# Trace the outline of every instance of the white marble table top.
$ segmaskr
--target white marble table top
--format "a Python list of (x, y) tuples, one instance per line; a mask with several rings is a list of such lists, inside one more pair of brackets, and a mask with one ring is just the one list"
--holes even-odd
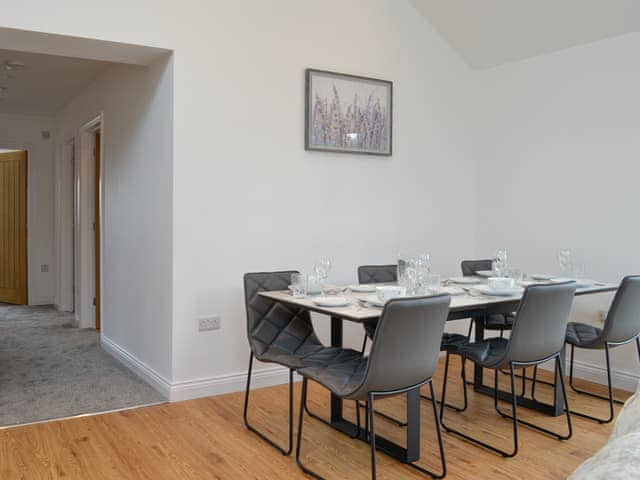
[[(352, 292), (345, 287), (340, 296), (347, 297), (350, 301), (349, 305), (342, 307), (324, 307), (316, 305), (313, 301), (314, 296), (307, 296), (299, 298), (294, 297), (289, 291), (262, 291), (259, 295), (276, 301), (305, 308), (307, 310), (358, 322), (379, 318), (383, 308), (372, 306), (361, 301), (367, 298), (367, 294)], [(467, 293), (451, 296), (450, 313), (462, 313), (469, 311), (487, 309), (491, 307), (512, 307), (520, 301), (522, 295), (510, 296), (489, 296), (474, 292), (472, 285)], [(576, 295), (583, 295), (617, 291), (618, 285), (597, 282), (590, 286), (578, 289)]]

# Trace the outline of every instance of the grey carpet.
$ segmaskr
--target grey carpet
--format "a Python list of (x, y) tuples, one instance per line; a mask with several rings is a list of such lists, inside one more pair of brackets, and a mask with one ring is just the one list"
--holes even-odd
[(73, 328), (73, 314), (58, 311), (51, 307), (29, 307), (0, 304), (0, 426), (12, 425), (156, 403), (165, 400), (162, 395), (141, 380), (101, 348), (99, 334), (96, 330)]

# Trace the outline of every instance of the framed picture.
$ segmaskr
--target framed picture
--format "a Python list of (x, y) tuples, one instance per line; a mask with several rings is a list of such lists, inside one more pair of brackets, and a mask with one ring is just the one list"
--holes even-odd
[(392, 152), (392, 103), (393, 83), (389, 81), (319, 70), (307, 69), (306, 74), (305, 143), (305, 150), (353, 153), (390, 156)]

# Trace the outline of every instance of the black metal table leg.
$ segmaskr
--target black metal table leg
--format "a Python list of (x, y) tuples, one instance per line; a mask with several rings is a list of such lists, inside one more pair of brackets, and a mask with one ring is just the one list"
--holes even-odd
[[(338, 317), (331, 317), (331, 346), (336, 347), (343, 347), (343, 320)], [(333, 394), (331, 396), (331, 422), (332, 424), (343, 421), (343, 403), (341, 399)]]
[[(474, 318), (475, 330), (475, 342), (478, 342), (484, 340), (484, 327), (486, 318), (486, 314), (481, 320), (478, 316)], [(478, 366), (474, 363), (474, 389), (484, 385), (484, 375), (483, 377), (484, 369)]]
[(420, 389), (415, 389), (406, 393), (407, 397), (407, 420), (406, 443), (407, 447), (406, 460), (408, 462), (416, 462), (420, 457)]

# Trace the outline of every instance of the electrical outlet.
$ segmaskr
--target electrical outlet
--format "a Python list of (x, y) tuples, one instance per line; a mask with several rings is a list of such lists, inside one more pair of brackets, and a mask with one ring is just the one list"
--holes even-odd
[(206, 331), (219, 330), (221, 327), (221, 316), (216, 315), (208, 317), (203, 317), (198, 319), (198, 330), (202, 332), (202, 331)]
[(49, 271), (49, 265), (47, 264), (42, 264), (41, 267), (41, 272), (44, 273), (48, 273)]

